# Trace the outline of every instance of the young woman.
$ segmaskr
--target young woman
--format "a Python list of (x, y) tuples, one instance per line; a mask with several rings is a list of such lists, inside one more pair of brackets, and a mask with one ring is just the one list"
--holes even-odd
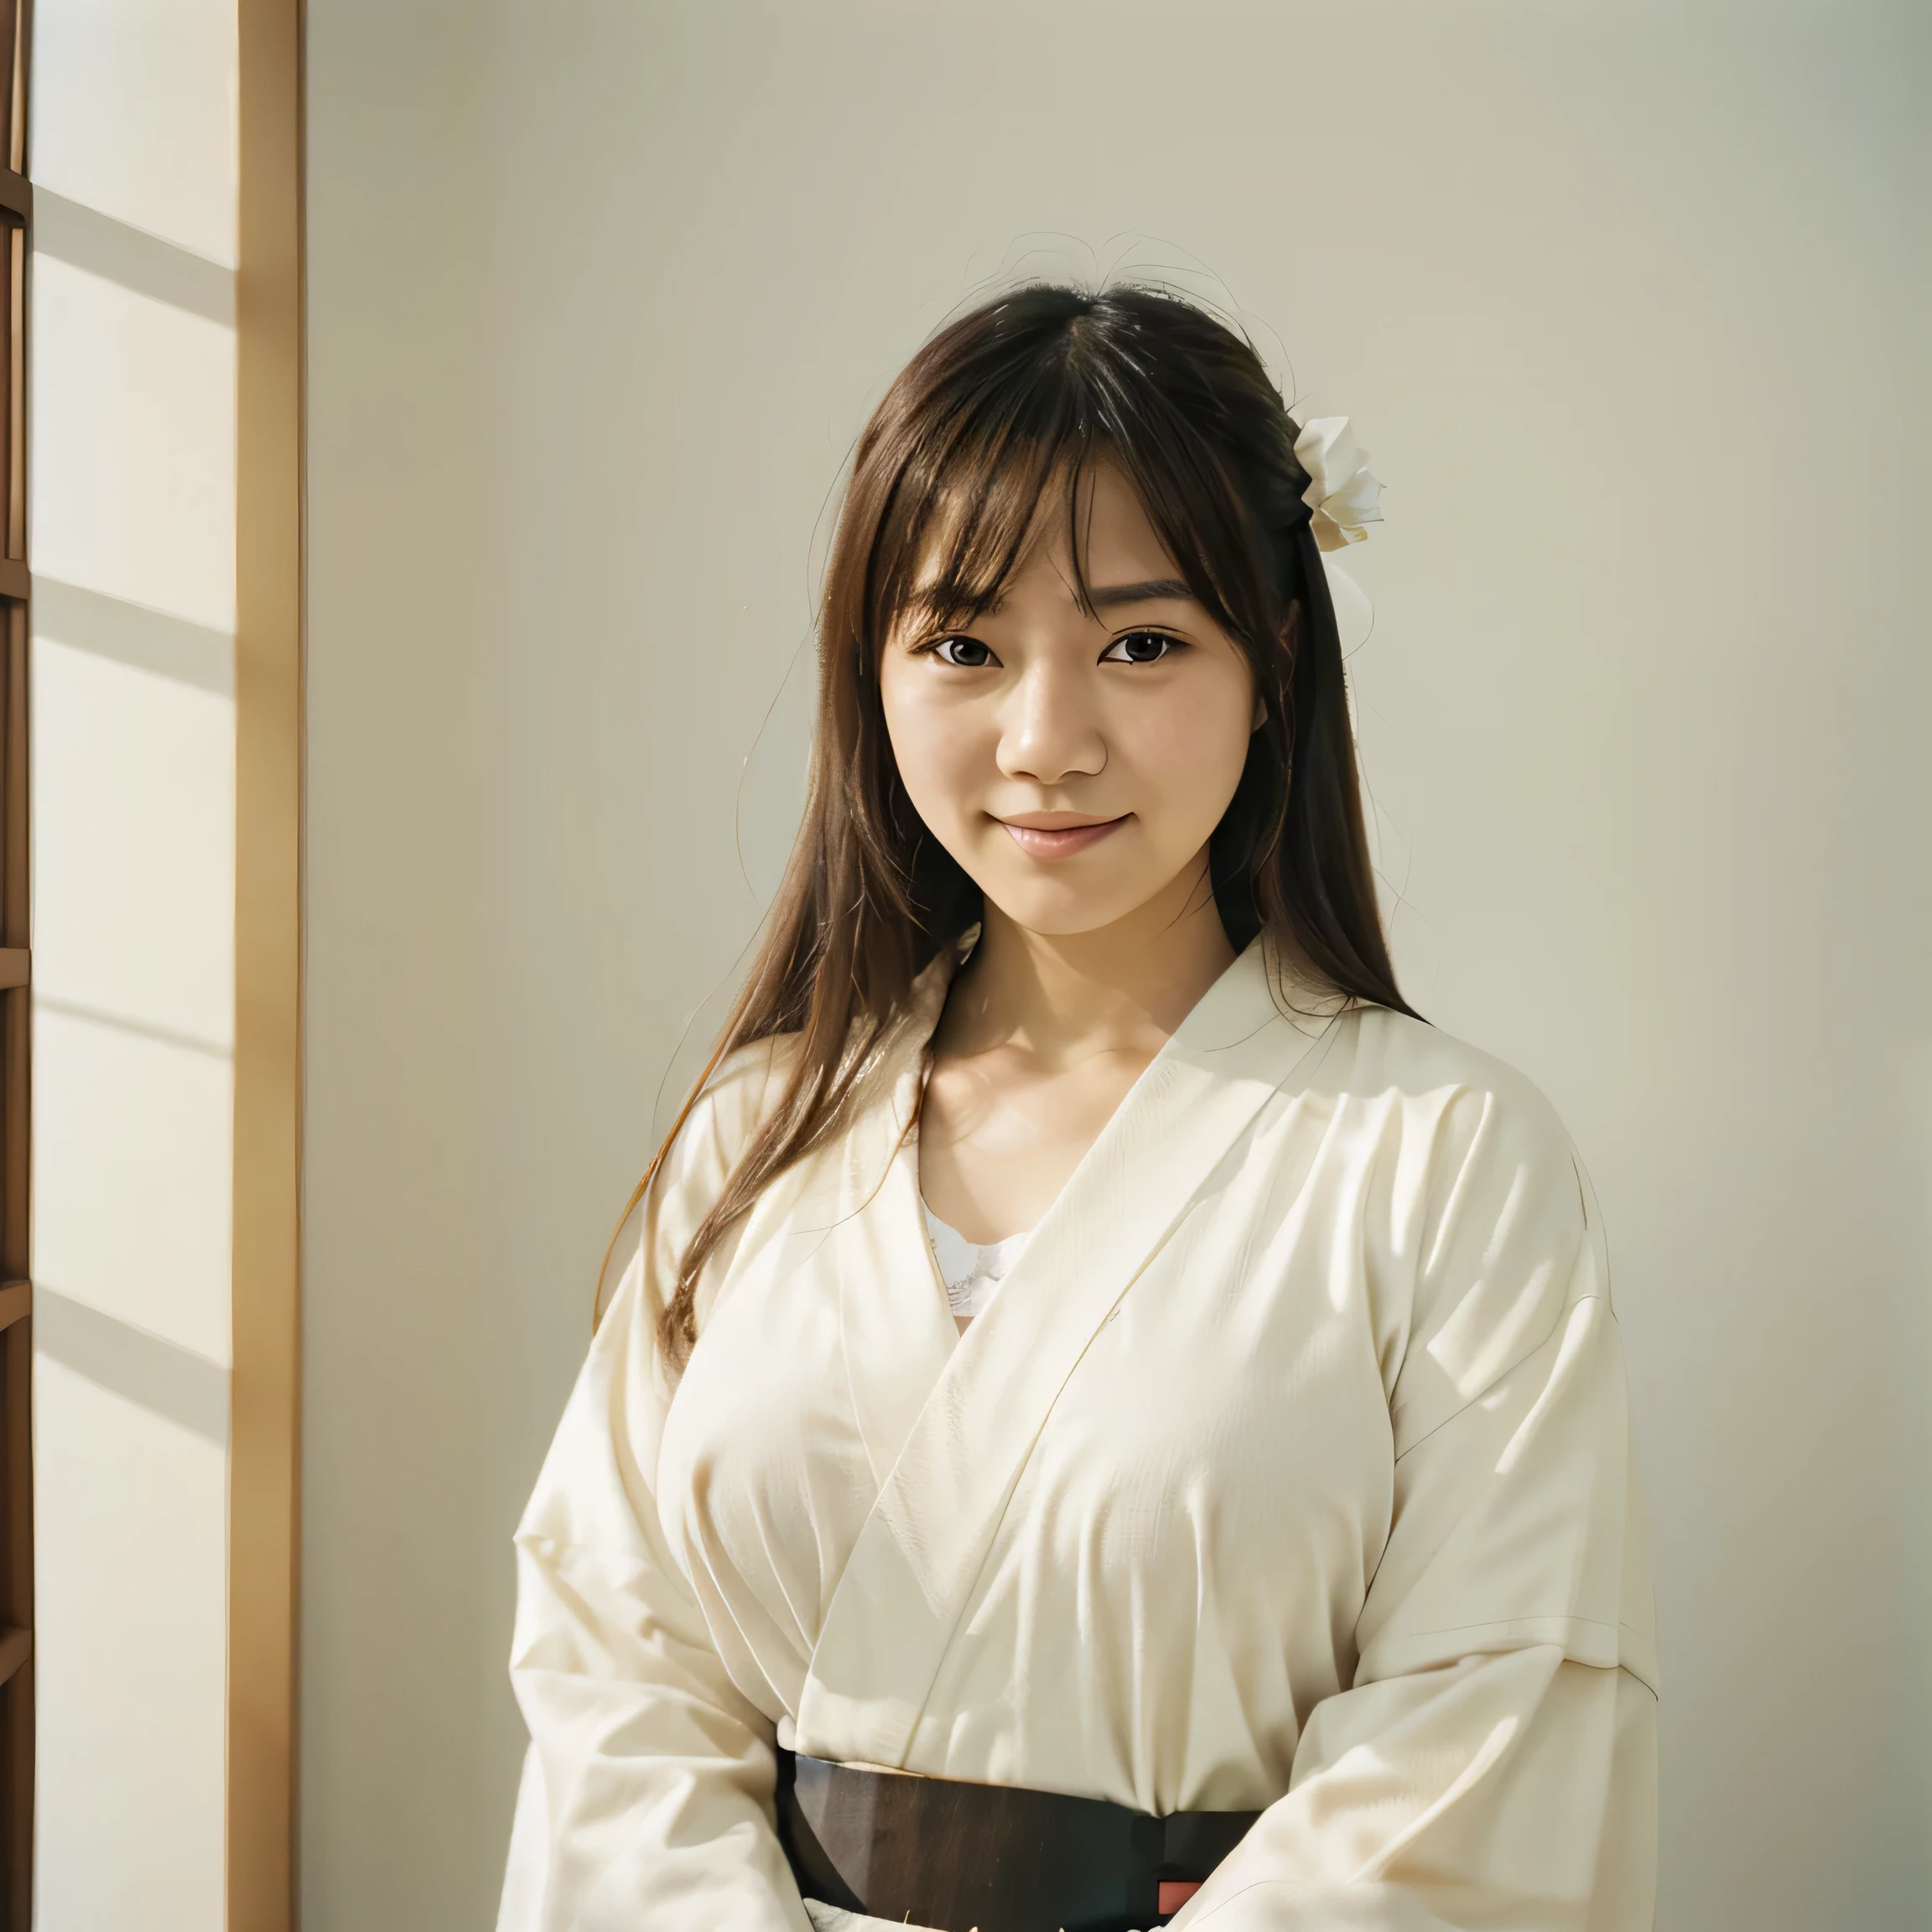
[(1206, 313), (1162, 293), (1035, 288), (1000, 298), (943, 330), (898, 378), (860, 441), (825, 585), (811, 802), (768, 936), (705, 1078), (641, 1186), (616, 1285), (517, 1538), (522, 1587), (512, 1675), (532, 1733), (504, 1922), (556, 1932), (793, 1932), (870, 1919), (968, 1932), (1119, 1932), (1161, 1921), (1225, 1932), (1640, 1928), (1651, 1919), (1656, 1681), (1641, 1510), (1598, 1218), (1561, 1125), (1526, 1081), (1419, 1020), (1400, 995), (1375, 911), (1337, 636), (1318, 545), (1358, 533), (1375, 491), (1340, 423), (1296, 425), (1251, 348)]

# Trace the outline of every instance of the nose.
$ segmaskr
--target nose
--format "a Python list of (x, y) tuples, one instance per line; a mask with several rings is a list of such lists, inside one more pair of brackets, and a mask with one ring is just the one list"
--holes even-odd
[(1027, 667), (1012, 690), (1002, 714), (998, 761), (1002, 775), (1052, 787), (1075, 776), (1096, 775), (1105, 766), (1107, 749), (1088, 678), (1082, 674), (1083, 667), (1060, 659), (1058, 653), (1044, 653)]

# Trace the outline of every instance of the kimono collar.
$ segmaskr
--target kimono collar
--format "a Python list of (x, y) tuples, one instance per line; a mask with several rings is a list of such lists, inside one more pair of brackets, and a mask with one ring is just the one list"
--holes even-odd
[(927, 1055), (959, 950), (950, 947), (922, 974), (876, 1067), (891, 1104), (863, 1109), (843, 1142), (839, 1210), (828, 1232), (855, 1412), (880, 1492), (829, 1602), (795, 1717), (799, 1750), (839, 1761), (903, 1766), (918, 1719), (1032, 1443), (1091, 1340), (1228, 1152), (1318, 1045), (1347, 1002), (1287, 984), (1259, 943), (1228, 967), (1142, 1073), (1041, 1220), (998, 1296), (962, 1338), (953, 1330), (925, 1244), (910, 1137)]
[[(1272, 937), (1265, 932), (1254, 938), (1201, 997), (1171, 1037), (1180, 1050), (1210, 1054), (1237, 1046), (1279, 1020), (1312, 1036), (1358, 1002), (1316, 981), (1306, 969), (1297, 969)], [(915, 978), (901, 1016), (878, 1049), (877, 1077), (891, 1095), (901, 1132), (909, 1128), (931, 1041), (937, 1027), (953, 980), (976, 949), (983, 928), (977, 922), (940, 949)]]

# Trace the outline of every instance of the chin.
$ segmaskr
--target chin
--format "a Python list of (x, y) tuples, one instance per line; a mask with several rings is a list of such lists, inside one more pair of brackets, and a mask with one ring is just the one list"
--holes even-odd
[(1021, 927), (1045, 937), (1073, 937), (1104, 928), (1127, 917), (1151, 895), (1082, 893), (1062, 889), (1005, 891), (982, 886), (984, 898)]

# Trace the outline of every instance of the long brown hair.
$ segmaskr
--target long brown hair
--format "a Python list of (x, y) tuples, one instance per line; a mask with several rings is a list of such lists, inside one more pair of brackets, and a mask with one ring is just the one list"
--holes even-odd
[(893, 383), (860, 439), (828, 560), (818, 627), (819, 699), (805, 817), (756, 957), (704, 1073), (626, 1208), (641, 1201), (713, 1071), (735, 1049), (779, 1035), (797, 1035), (780, 1093), (685, 1249), (661, 1326), (666, 1354), (680, 1361), (696, 1339), (695, 1289), (704, 1260), (771, 1180), (833, 1135), (849, 1094), (923, 967), (979, 914), (979, 889), (916, 817), (901, 782), (879, 699), (880, 654), (914, 591), (940, 625), (976, 618), (992, 604), (1026, 548), (1045, 491), (1062, 489), (1072, 535), (1083, 471), (1105, 460), (1127, 476), (1192, 592), (1245, 653), (1265, 709), (1234, 797), (1210, 843), (1211, 881), (1228, 937), (1238, 951), (1265, 927), (1342, 994), (1405, 1011), (1380, 924), (1366, 839), (1335, 615), (1303, 495), (1311, 480), (1293, 454), (1298, 428), (1253, 346), (1210, 314), (1169, 292), (1124, 286), (1096, 293), (1038, 284), (1001, 295), (953, 321), (927, 343)]

